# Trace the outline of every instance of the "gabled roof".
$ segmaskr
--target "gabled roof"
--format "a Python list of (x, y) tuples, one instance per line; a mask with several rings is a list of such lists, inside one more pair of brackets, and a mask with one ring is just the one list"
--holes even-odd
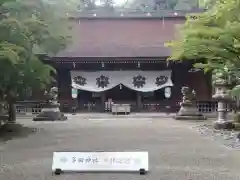
[(72, 30), (73, 42), (68, 48), (58, 54), (57, 53), (57, 57), (166, 57), (170, 55), (170, 49), (164, 47), (164, 43), (170, 40), (174, 39), (176, 32), (176, 25), (184, 23), (185, 19), (157, 19), (89, 19), (73, 20), (73, 26)]

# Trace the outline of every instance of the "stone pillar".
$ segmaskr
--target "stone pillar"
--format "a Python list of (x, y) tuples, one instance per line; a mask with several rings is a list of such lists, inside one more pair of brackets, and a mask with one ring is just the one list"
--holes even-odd
[(233, 122), (228, 121), (227, 118), (227, 105), (231, 98), (228, 92), (228, 85), (227, 81), (221, 78), (218, 78), (214, 83), (214, 87), (215, 85), (216, 91), (214, 95), (213, 94), (213, 99), (215, 99), (218, 101), (217, 112), (217, 119), (214, 123), (214, 127), (217, 129), (231, 129), (232, 123)]
[(223, 102), (224, 101), (219, 101), (218, 104), (217, 109), (218, 107), (218, 114), (219, 112), (218, 117), (218, 121), (226, 121), (227, 119), (227, 103)]
[(137, 111), (141, 111), (142, 107), (142, 97), (141, 92), (137, 91)]

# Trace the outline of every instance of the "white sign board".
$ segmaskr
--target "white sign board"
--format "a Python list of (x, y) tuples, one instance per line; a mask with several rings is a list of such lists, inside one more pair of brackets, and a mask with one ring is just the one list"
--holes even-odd
[(75, 98), (73, 99), (77, 98), (78, 94), (78, 90), (74, 88), (72, 88), (72, 98)]
[(98, 171), (103, 171), (107, 172), (116, 171), (140, 171), (138, 170), (143, 169), (147, 172), (149, 168), (148, 163), (148, 152), (54, 152), (53, 155), (53, 160), (52, 169), (53, 173), (56, 169), (60, 169), (62, 171), (75, 171), (79, 172)]

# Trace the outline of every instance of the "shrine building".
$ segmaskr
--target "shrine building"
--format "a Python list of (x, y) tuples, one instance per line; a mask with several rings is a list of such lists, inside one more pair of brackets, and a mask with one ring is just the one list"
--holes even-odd
[[(102, 112), (107, 111), (106, 102), (111, 101), (118, 104), (131, 104), (131, 111), (146, 112), (155, 112), (177, 111), (180, 102), (182, 98), (181, 87), (188, 86), (195, 90), (198, 102), (207, 103), (211, 97), (212, 93), (211, 82), (211, 76), (192, 69), (192, 65), (186, 62), (182, 63), (167, 63), (166, 59), (170, 56), (172, 50), (163, 45), (167, 42), (174, 39), (177, 34), (177, 30), (176, 25), (185, 23), (185, 15), (169, 14), (165, 16), (150, 16), (152, 15), (126, 17), (122, 16), (114, 17), (100, 17), (96, 14), (91, 16), (84, 16), (77, 18), (71, 18), (73, 42), (63, 51), (58, 54), (54, 57), (47, 57), (43, 60), (56, 68), (58, 75), (59, 100), (63, 109), (73, 104), (77, 105), (77, 112), (83, 112), (87, 111), (94, 112)], [(79, 95), (74, 100), (72, 96), (72, 88), (77, 89)]]

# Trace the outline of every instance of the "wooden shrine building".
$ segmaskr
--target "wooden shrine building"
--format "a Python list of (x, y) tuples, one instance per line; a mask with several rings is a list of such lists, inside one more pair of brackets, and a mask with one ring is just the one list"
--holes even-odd
[[(184, 23), (185, 19), (185, 15), (177, 15), (172, 13), (165, 16), (155, 16), (148, 14), (141, 16), (126, 17), (122, 14), (115, 17), (105, 17), (94, 14), (90, 16), (85, 16), (70, 19), (73, 25), (72, 29), (73, 35), (73, 43), (65, 50), (59, 53), (56, 57), (50, 58), (45, 58), (45, 62), (52, 64), (57, 69), (58, 75), (59, 99), (63, 108), (72, 104), (77, 104), (78, 111), (92, 111), (100, 112), (106, 110), (105, 103), (110, 100), (116, 103), (131, 104), (131, 111), (176, 111), (178, 104), (182, 99), (181, 90), (181, 86), (189, 86), (195, 90), (198, 101), (208, 101), (211, 97), (211, 81), (210, 76), (204, 74), (200, 71), (192, 71), (190, 63), (174, 63), (167, 64), (166, 60), (172, 51), (165, 47), (164, 43), (168, 41), (173, 40), (176, 34), (176, 25)], [(78, 96), (76, 100), (72, 98), (71, 93), (72, 87), (78, 89)]]

